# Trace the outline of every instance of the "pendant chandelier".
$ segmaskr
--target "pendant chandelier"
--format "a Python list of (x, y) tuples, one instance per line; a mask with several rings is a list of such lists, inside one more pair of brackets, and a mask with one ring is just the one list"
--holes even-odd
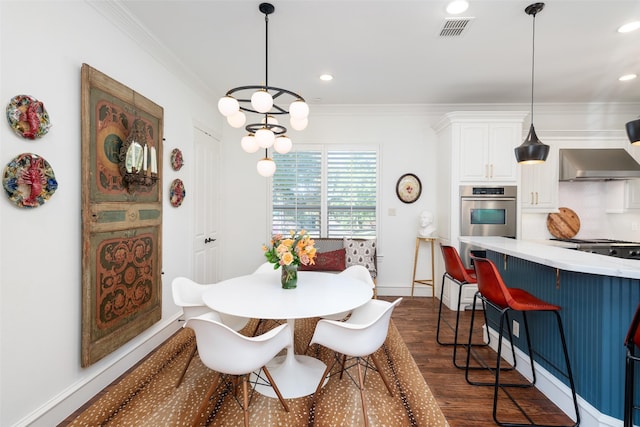
[[(292, 144), (291, 140), (286, 136), (287, 128), (279, 122), (276, 117), (290, 115), (290, 126), (296, 130), (304, 130), (308, 123), (309, 108), (303, 97), (291, 91), (285, 89), (269, 86), (268, 81), (268, 29), (269, 15), (273, 13), (275, 9), (271, 3), (261, 3), (258, 10), (265, 15), (265, 77), (263, 85), (240, 86), (229, 90), (218, 102), (218, 109), (232, 127), (237, 128), (244, 126), (248, 134), (241, 139), (241, 146), (246, 153), (253, 153), (261, 149), (265, 150), (264, 158), (258, 161), (257, 168), (259, 174), (266, 177), (272, 176), (276, 169), (275, 163), (269, 156), (268, 150), (272, 147), (278, 153), (285, 154), (290, 151)], [(258, 115), (259, 121), (245, 125), (247, 118), (245, 112)]]
[(632, 145), (640, 145), (640, 119), (637, 119), (626, 123), (626, 130), (629, 140)]
[(536, 14), (540, 12), (544, 7), (544, 3), (534, 3), (525, 8), (526, 13), (533, 16), (532, 70), (531, 77), (531, 123), (529, 133), (526, 139), (519, 147), (515, 148), (515, 155), (518, 163), (525, 164), (534, 164), (546, 161), (550, 147), (542, 143), (538, 138), (536, 134), (533, 122), (534, 77), (535, 53), (535, 20)]

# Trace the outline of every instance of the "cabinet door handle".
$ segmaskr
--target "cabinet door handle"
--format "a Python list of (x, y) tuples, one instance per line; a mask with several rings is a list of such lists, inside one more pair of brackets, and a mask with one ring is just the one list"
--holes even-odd
[(531, 197), (531, 205), (534, 205), (534, 192), (532, 192), (530, 193)]
[(493, 178), (493, 164), (490, 164), (490, 178)]
[(537, 206), (539, 202), (538, 199), (538, 193), (536, 190), (535, 195), (535, 203)]
[(489, 169), (489, 164), (485, 164), (485, 178), (490, 178)]

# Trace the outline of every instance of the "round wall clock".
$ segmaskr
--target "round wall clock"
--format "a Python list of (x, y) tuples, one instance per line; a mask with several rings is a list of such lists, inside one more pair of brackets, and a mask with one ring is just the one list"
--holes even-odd
[(402, 202), (407, 203), (413, 203), (420, 197), (421, 193), (421, 183), (418, 177), (413, 174), (409, 173), (403, 175), (398, 179), (396, 187), (396, 192), (398, 197)]

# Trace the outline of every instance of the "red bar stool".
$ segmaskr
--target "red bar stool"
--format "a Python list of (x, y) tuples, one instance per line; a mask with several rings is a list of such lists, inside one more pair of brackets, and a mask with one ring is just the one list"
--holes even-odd
[(625, 374), (624, 407), (624, 427), (633, 427), (633, 414), (635, 409), (640, 409), (634, 402), (635, 396), (634, 383), (635, 385), (635, 363), (640, 361), (640, 355), (637, 354), (637, 350), (640, 346), (640, 303), (637, 308), (626, 336), (624, 344), (627, 349), (626, 357)]
[[(535, 384), (536, 378), (533, 357), (534, 349), (532, 348), (527, 319), (527, 312), (549, 312), (555, 315), (561, 340), (566, 368), (565, 375), (569, 380), (574, 406), (576, 421), (571, 427), (579, 426), (580, 419), (574, 381), (571, 369), (563, 326), (559, 312), (561, 307), (548, 303), (521, 289), (507, 287), (495, 265), (490, 259), (472, 257), (476, 273), (478, 291), (474, 297), (474, 305), (471, 320), (471, 328), (473, 328), (475, 313), (475, 303), (478, 298), (499, 312), (499, 331), (497, 357), (495, 370), (489, 368), (494, 373), (495, 381), (491, 383), (470, 382), (468, 368), (465, 373), (465, 378), (470, 384), (494, 386), (493, 418), (497, 425), (506, 426), (549, 426), (545, 424), (535, 424), (518, 404), (525, 417), (531, 422), (526, 424), (505, 422), (499, 421), (497, 417), (499, 387), (530, 387)], [(528, 351), (533, 378), (531, 382), (523, 383), (500, 383), (501, 361), (501, 356), (505, 319), (507, 324), (508, 338), (512, 342), (511, 330), (509, 324), (509, 311), (517, 311), (522, 313)], [(467, 359), (466, 366), (469, 367), (471, 350), (469, 345), (467, 353)]]
[[(441, 242), (440, 245), (445, 265), (445, 272), (442, 278), (436, 338), (438, 344), (446, 346), (453, 345), (453, 362), (454, 366), (460, 369), (465, 369), (465, 365), (458, 365), (456, 361), (457, 347), (465, 344), (459, 344), (458, 339), (460, 312), (462, 292), (464, 286), (476, 284), (475, 270), (465, 268), (463, 263), (456, 248), (452, 246), (444, 245)], [(449, 279), (458, 286), (458, 296), (455, 327), (454, 332), (454, 340), (451, 342), (445, 342), (440, 339), (440, 330), (443, 300), (443, 294), (445, 278)], [(484, 346), (489, 345), (484, 343), (474, 345)]]

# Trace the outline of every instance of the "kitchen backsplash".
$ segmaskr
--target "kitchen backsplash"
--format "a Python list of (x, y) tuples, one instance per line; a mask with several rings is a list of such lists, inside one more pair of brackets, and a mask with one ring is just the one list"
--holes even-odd
[[(607, 209), (612, 207), (607, 206), (607, 183), (603, 181), (594, 181), (590, 182), (559, 182), (559, 207), (566, 207), (574, 210), (580, 219), (581, 229), (575, 237), (580, 239), (597, 238), (604, 238), (629, 241), (640, 242), (640, 210), (617, 213), (608, 213)], [(522, 214), (522, 239), (547, 239), (552, 237), (546, 227), (546, 221), (547, 214)]]

